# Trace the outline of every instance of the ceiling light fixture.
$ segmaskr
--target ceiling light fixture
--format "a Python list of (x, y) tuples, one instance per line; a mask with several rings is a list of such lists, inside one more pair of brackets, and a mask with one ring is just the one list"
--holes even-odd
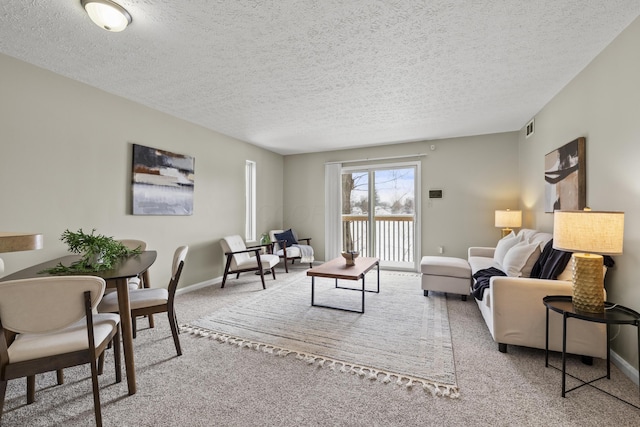
[(109, 0), (81, 0), (81, 4), (86, 11), (90, 18), (95, 24), (108, 31), (115, 32), (123, 31), (132, 21), (131, 15), (121, 5)]

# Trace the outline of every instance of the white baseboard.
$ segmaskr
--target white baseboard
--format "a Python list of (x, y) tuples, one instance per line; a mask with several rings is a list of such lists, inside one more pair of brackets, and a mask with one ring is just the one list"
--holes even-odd
[(185, 287), (186, 288), (180, 288), (176, 290), (176, 296), (181, 294), (190, 292), (210, 286), (222, 283), (222, 277), (217, 277), (212, 279), (211, 279)]
[(611, 361), (629, 378), (637, 385), (640, 385), (639, 380), (640, 382), (639, 375), (639, 371), (636, 369), (625, 360), (616, 353), (611, 350)]

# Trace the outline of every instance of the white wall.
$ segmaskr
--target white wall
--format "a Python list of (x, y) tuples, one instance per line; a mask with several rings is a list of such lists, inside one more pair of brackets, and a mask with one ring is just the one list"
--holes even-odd
[[(494, 227), (494, 213), (495, 209), (517, 208), (519, 193), (518, 170), (518, 132), (391, 145), (369, 148), (285, 156), (285, 175), (284, 226), (296, 228), (298, 234), (312, 237), (314, 250), (320, 260), (324, 255), (324, 162), (411, 155), (424, 153), (428, 156), (408, 159), (421, 161), (422, 175), (422, 255), (437, 255), (438, 246), (444, 246), (445, 255), (466, 258), (467, 247), (474, 245), (493, 245), (501, 236), (500, 230)], [(428, 200), (428, 189), (443, 189), (443, 199)], [(396, 163), (402, 160), (388, 160)], [(434, 144), (435, 150), (429, 149)]]
[[(67, 247), (58, 239), (65, 229), (88, 231), (95, 227), (99, 233), (120, 238), (137, 238), (147, 241), (149, 249), (158, 250), (158, 259), (150, 271), (153, 286), (167, 287), (173, 252), (178, 245), (188, 244), (190, 248), (181, 282), (182, 287), (221, 276), (224, 265), (218, 239), (229, 234), (244, 234), (244, 182), (245, 160), (256, 160), (258, 177), (258, 231), (281, 226), (283, 195), (283, 158), (279, 155), (219, 134), (0, 54), (0, 185), (2, 197), (0, 204), (0, 230), (44, 233), (44, 250), (0, 254), (5, 262), (5, 274), (67, 253)], [(130, 214), (132, 151), (132, 142), (195, 157), (194, 215), (189, 216), (134, 216)]]
[[(553, 214), (544, 213), (544, 155), (549, 152), (581, 136), (586, 138), (587, 205), (594, 210), (625, 211), (624, 255), (613, 257), (617, 265), (607, 273), (606, 282), (608, 300), (623, 304), (640, 312), (640, 283), (638, 279), (638, 266), (640, 262), (640, 78), (640, 19), (637, 19), (535, 117), (535, 134), (527, 140), (520, 132), (520, 174), (522, 186), (522, 203), (529, 226), (551, 231), (553, 226)], [(614, 341), (611, 348), (635, 368), (638, 364), (636, 328), (624, 326)]]

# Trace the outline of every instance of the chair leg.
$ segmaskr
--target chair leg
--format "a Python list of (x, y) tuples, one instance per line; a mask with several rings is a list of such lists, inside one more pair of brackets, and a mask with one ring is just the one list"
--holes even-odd
[[(264, 277), (264, 273), (262, 269), (263, 268), (259, 268), (260, 275), (262, 283), (263, 290), (264, 289), (266, 289), (265, 281)], [(272, 270), (273, 272), (273, 269)]]
[(27, 404), (31, 404), (34, 403), (35, 399), (35, 375), (31, 375), (27, 377)]
[(285, 272), (288, 273), (288, 268), (287, 259), (285, 256), (284, 260)]
[(167, 313), (170, 326), (176, 350), (178, 356), (182, 356), (182, 352), (178, 334), (179, 334), (179, 331), (176, 316), (174, 310), (168, 310)]
[(104, 350), (100, 355), (98, 359), (98, 375), (102, 375), (103, 374), (104, 364), (104, 360), (105, 356), (104, 355)]
[(7, 385), (7, 381), (1, 379), (0, 384), (0, 424), (1, 422), (1, 418), (4, 411), (4, 404), (6, 392)]
[(94, 407), (96, 423), (97, 426), (102, 426), (102, 421), (100, 399), (99, 394), (98, 373), (96, 361), (94, 358), (90, 363), (91, 369), (92, 385), (93, 389)]
[(133, 316), (133, 314), (131, 319), (132, 323), (132, 333), (134, 340), (137, 336), (137, 327), (136, 316)]
[(119, 327), (112, 341), (113, 342), (114, 360), (115, 369), (116, 383), (120, 383), (122, 381), (121, 368), (121, 351), (120, 332)]
[(229, 255), (227, 255), (227, 260), (225, 266), (225, 268), (223, 278), (221, 288), (224, 288), (226, 282), (227, 276), (229, 272), (231, 261), (231, 256)]
[(274, 281), (276, 279), (275, 268), (272, 268), (271, 271)]

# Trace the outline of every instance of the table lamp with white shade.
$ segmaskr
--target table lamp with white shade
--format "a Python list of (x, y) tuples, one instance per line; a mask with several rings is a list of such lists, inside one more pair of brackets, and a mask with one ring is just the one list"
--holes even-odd
[(495, 210), (495, 228), (502, 228), (502, 237), (504, 237), (513, 231), (512, 228), (517, 228), (521, 227), (522, 221), (522, 211), (518, 210), (511, 210), (509, 209), (505, 210)]
[(582, 211), (554, 211), (553, 248), (575, 253), (572, 256), (573, 282), (573, 303), (576, 310), (592, 313), (604, 313), (604, 288), (603, 255), (617, 255), (622, 254), (623, 246), (624, 222), (624, 212), (615, 212), (593, 211), (587, 208)]

